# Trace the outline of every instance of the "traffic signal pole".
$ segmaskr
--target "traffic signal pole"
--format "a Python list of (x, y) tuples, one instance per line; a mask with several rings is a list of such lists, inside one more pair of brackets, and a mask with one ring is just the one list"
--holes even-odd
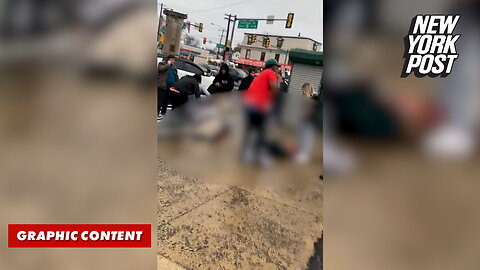
[(235, 15), (234, 14), (233, 24), (231, 36), (230, 40), (231, 40), (230, 44), (232, 48), (230, 49), (233, 49), (233, 41), (235, 28), (237, 20), (237, 16)]
[[(217, 44), (222, 44), (222, 42), (225, 31), (223, 28), (221, 31), (220, 42)], [(220, 48), (217, 46), (217, 58), (218, 60)]]
[(157, 42), (158, 42), (160, 38), (161, 22), (162, 14), (164, 6), (163, 2), (162, 4), (161, 2), (160, 9), (160, 14), (158, 22), (157, 35)]
[[(230, 25), (230, 21), (234, 22), (233, 23), (233, 26), (230, 41), (231, 39), (231, 45), (233, 48), (233, 43), (235, 26), (237, 21), (249, 20), (256, 21), (286, 21), (287, 23), (286, 28), (291, 28), (293, 22), (294, 14), (290, 12), (287, 16), (287, 19), (278, 19), (250, 18), (238, 18), (237, 15), (226, 14), (224, 15), (229, 17), (224, 19), (228, 19), (227, 36), (226, 34), (225, 49), (228, 48), (227, 47), (229, 31)], [(226, 51), (227, 50), (224, 50), (223, 56), (225, 60)]]
[(228, 14), (228, 18), (227, 31), (226, 35), (225, 44), (224, 44), (225, 46), (223, 54), (223, 58), (225, 62), (225, 58), (227, 49), (228, 42), (228, 38), (230, 31), (230, 23), (232, 15), (230, 14)]

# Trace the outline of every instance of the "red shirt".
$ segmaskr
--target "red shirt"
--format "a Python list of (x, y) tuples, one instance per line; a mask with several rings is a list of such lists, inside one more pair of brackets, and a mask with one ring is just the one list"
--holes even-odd
[(269, 82), (278, 82), (277, 73), (270, 69), (266, 69), (259, 74), (252, 82), (248, 90), (244, 92), (243, 96), (246, 104), (258, 110), (265, 111), (269, 110), (272, 106), (274, 94), (270, 88)]

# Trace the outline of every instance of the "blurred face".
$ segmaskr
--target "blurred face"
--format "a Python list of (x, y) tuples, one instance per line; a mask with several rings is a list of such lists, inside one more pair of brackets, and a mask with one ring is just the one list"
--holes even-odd
[(250, 76), (254, 77), (255, 75), (255, 71), (251, 71), (250, 74)]
[(224, 74), (226, 74), (226, 69), (221, 69), (221, 73)]
[(172, 65), (174, 64), (175, 60), (174, 58), (171, 58), (167, 60), (167, 64)]
[(279, 66), (274, 65), (274, 67), (273, 65), (271, 69), (276, 72), (278, 73), (280, 69)]

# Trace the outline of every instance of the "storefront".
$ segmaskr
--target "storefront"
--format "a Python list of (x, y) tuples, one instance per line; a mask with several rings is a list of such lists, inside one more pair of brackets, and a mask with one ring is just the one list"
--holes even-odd
[(310, 51), (306, 50), (298, 49), (294, 49), (290, 51), (289, 58), (292, 65), (289, 86), (289, 92), (302, 94), (302, 87), (304, 83), (311, 83), (314, 87), (317, 92), (320, 88), (323, 71), (323, 52)]
[(209, 52), (206, 50), (189, 46), (183, 45), (182, 45), (179, 52), (179, 56), (183, 58), (187, 59), (199, 65), (207, 63)]
[[(264, 68), (265, 66), (265, 61), (254, 60), (250, 59), (240, 58), (236, 60), (236, 64), (245, 69), (251, 67)], [(281, 64), (281, 67), (287, 71), (290, 72), (291, 68), (291, 65), (287, 65)]]

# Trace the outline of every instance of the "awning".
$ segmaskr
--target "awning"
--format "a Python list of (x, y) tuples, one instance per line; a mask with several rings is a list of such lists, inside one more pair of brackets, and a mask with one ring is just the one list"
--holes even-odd
[(323, 66), (323, 52), (312, 51), (301, 49), (291, 49), (289, 55), (289, 60), (294, 63), (301, 63), (311, 65), (319, 66)]
[[(264, 68), (265, 66), (265, 62), (263, 61), (256, 60), (250, 59), (240, 58), (236, 60), (237, 65), (238, 64), (241, 64), (246, 65), (260, 67)], [(279, 64), (287, 70), (289, 70), (291, 69), (291, 65), (289, 65)]]

